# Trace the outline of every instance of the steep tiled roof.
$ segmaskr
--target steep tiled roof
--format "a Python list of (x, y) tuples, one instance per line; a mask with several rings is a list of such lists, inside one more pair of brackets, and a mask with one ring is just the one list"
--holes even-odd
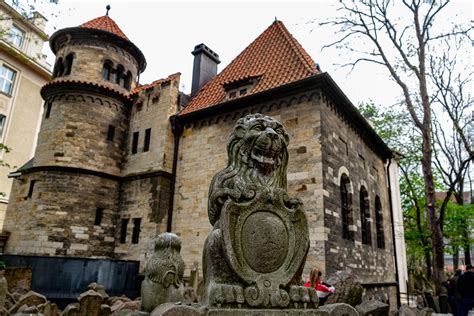
[(81, 28), (96, 29), (106, 31), (110, 33), (112, 33), (128, 41), (129, 41), (128, 37), (127, 37), (114, 21), (108, 16), (106, 15), (107, 16), (102, 16), (91, 20), (80, 25)]
[(177, 72), (179, 73), (177, 73), (170, 75), (166, 78), (156, 80), (149, 84), (141, 85), (132, 90), (131, 93), (132, 95), (137, 93), (141, 91), (149, 89), (158, 85), (163, 85), (161, 84), (167, 83), (179, 77), (180, 77), (181, 73)]
[(246, 95), (254, 94), (284, 85), (310, 76), (319, 73), (315, 63), (309, 55), (289, 32), (281, 21), (275, 21), (256, 39), (242, 52), (220, 73), (206, 84), (191, 101), (180, 113), (181, 116), (198, 110), (214, 106), (226, 100), (226, 92), (224, 87), (230, 86), (234, 83), (248, 79), (256, 79), (257, 83)]

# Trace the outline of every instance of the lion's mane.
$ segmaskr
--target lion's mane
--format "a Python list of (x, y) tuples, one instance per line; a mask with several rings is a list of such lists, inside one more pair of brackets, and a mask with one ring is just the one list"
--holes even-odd
[[(208, 212), (210, 222), (213, 226), (219, 220), (222, 206), (229, 197), (237, 202), (253, 199), (257, 187), (268, 187), (286, 190), (287, 181), (286, 174), (288, 159), (288, 153), (287, 149), (289, 138), (282, 125), (272, 118), (261, 114), (251, 114), (238, 120), (229, 138), (227, 147), (228, 159), (227, 167), (216, 174), (213, 178), (210, 186)], [(255, 148), (259, 144), (271, 148), (266, 152)], [(256, 152), (263, 153), (259, 156)]]

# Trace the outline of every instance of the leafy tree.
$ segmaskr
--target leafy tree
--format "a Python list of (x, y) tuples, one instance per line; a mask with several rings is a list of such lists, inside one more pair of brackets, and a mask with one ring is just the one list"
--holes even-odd
[[(444, 80), (444, 86), (438, 86), (434, 80), (445, 59), (441, 56), (449, 56), (449, 51), (458, 45), (459, 50), (469, 52), (472, 43), (468, 35), (473, 27), (451, 24), (449, 29), (443, 28), (447, 20), (443, 15), (450, 0), (433, 1), (413, 0), (404, 0), (397, 2), (389, 0), (369, 0), (351, 1), (340, 0), (339, 5), (339, 16), (321, 24), (336, 27), (340, 36), (326, 47), (336, 46), (356, 54), (357, 58), (345, 65), (353, 68), (363, 61), (382, 66), (399, 87), (403, 96), (403, 106), (420, 138), (421, 168), (423, 184), (424, 212), (427, 220), (430, 234), (429, 241), (432, 247), (432, 262), (433, 282), (437, 295), (441, 292), (444, 279), (444, 252), (443, 229), (446, 206), (440, 207), (436, 202), (436, 186), (433, 156), (435, 149), (433, 145), (433, 114), (436, 107), (442, 107), (443, 95), (450, 96), (446, 91), (456, 91), (455, 82)], [(455, 128), (453, 132), (459, 134), (460, 139), (467, 140), (465, 133), (456, 118), (449, 116)], [(451, 78), (463, 78), (466, 74), (456, 68), (452, 69), (445, 68), (454, 74)], [(472, 160), (474, 156), (472, 149), (466, 140), (464, 145), (468, 160)], [(451, 186), (446, 195), (446, 200), (450, 199), (453, 190)], [(447, 102), (447, 108), (451, 109), (452, 104)], [(355, 47), (364, 47), (360, 51)], [(455, 181), (461, 181), (458, 176)]]

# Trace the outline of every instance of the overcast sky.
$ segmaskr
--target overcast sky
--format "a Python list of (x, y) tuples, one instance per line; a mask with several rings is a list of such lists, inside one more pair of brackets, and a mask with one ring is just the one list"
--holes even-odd
[[(310, 23), (316, 19), (320, 20), (337, 15), (333, 6), (336, 1), (233, 1), (226, 0), (201, 2), (195, 0), (181, 1), (81, 1), (59, 0), (59, 5), (50, 6), (54, 12), (44, 12), (49, 20), (47, 32), (51, 35), (55, 30), (78, 25), (105, 14), (107, 4), (111, 5), (110, 15), (132, 42), (141, 49), (147, 59), (147, 67), (140, 79), (140, 83), (148, 83), (176, 72), (181, 72), (181, 90), (188, 93), (191, 87), (191, 81), (193, 57), (191, 52), (196, 44), (204, 43), (219, 54), (221, 62), (218, 69), (220, 71), (273, 22), (276, 18), (284, 23), (288, 29), (315, 61), (320, 64), (321, 69), (328, 72), (351, 100), (355, 104), (371, 99), (380, 104), (390, 105), (395, 103), (399, 92), (394, 83), (390, 81), (384, 69), (376, 66), (363, 65), (350, 74), (348, 69), (336, 66), (347, 61), (345, 56), (335, 49), (321, 50), (324, 45), (334, 40), (335, 35), (331, 30), (318, 27), (317, 23)], [(473, 6), (471, 1), (458, 1), (451, 5), (453, 12), (460, 12), (468, 19), (472, 19)], [(45, 44), (45, 53), (50, 55), (49, 61), (52, 65), (55, 58)]]

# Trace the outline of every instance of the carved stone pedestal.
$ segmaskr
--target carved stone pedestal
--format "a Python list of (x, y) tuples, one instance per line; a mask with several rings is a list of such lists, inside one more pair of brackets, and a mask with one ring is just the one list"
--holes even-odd
[(261, 309), (239, 308), (219, 308), (213, 307), (209, 308), (197, 306), (183, 305), (171, 303), (167, 303), (159, 306), (149, 316), (211, 316), (304, 316), (308, 315), (329, 316), (358, 316), (359, 314), (352, 306), (342, 303), (331, 304), (314, 309), (306, 309), (302, 308), (298, 309), (294, 309), (290, 308), (286, 309)]

